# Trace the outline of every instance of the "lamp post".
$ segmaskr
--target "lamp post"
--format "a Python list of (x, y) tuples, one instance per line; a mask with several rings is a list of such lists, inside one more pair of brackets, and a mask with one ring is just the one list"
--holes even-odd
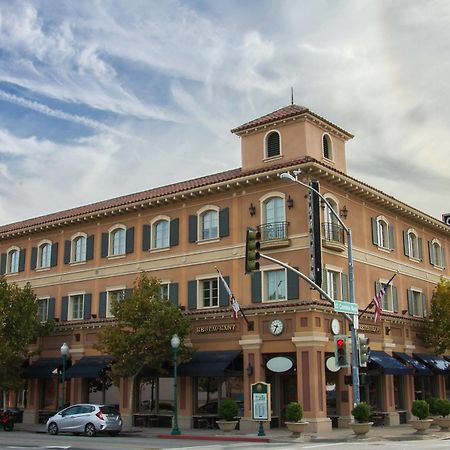
[(62, 358), (63, 365), (62, 368), (62, 385), (61, 404), (61, 408), (63, 408), (65, 403), (65, 373), (67, 360), (67, 356), (69, 352), (69, 348), (68, 344), (64, 342), (60, 349), (60, 351)]
[[(333, 208), (326, 198), (318, 191), (309, 185), (297, 179), (302, 170), (295, 170), (293, 175), (289, 172), (280, 173), (280, 179), (287, 179), (296, 183), (316, 193), (328, 207), (331, 213), (338, 221), (345, 231), (347, 236), (347, 253), (348, 265), (349, 287), (350, 302), (355, 304), (354, 287), (353, 256), (352, 251), (352, 234), (351, 229), (344, 224), (339, 215)], [(359, 378), (359, 371), (357, 349), (357, 331), (355, 328), (355, 321), (349, 319), (349, 324), (351, 333), (352, 347), (352, 374), (353, 400), (354, 404), (360, 404)]]
[(174, 391), (173, 414), (173, 427), (170, 435), (180, 435), (181, 433), (178, 427), (178, 421), (177, 398), (177, 354), (180, 344), (180, 339), (177, 334), (174, 334), (171, 339), (171, 345), (173, 352), (173, 385)]

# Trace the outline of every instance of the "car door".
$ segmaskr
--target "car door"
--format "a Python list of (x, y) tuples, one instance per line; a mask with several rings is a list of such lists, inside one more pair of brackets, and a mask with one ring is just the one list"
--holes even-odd
[(73, 426), (73, 431), (76, 432), (84, 432), (85, 426), (90, 420), (90, 416), (94, 410), (95, 409), (93, 406), (89, 405), (79, 405), (79, 408), (74, 417)]
[(59, 420), (58, 427), (61, 432), (69, 432), (73, 430), (76, 419), (77, 413), (79, 410), (79, 405), (75, 405), (73, 406), (68, 408), (61, 412), (61, 419)]

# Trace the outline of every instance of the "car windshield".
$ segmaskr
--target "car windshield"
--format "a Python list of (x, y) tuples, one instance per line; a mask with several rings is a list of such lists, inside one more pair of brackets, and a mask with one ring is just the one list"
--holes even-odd
[(119, 414), (117, 410), (114, 407), (110, 406), (102, 406), (101, 405), (100, 410), (103, 414), (112, 414), (117, 415)]

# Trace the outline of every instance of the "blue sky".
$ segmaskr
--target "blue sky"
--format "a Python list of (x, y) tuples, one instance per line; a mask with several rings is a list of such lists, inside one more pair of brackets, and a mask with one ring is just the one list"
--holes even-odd
[(450, 26), (450, 2), (412, 0), (407, 2), (356, 0), (314, 1), (290, 0), (206, 0), (24, 1), (0, 2), (0, 224), (7, 223), (240, 166), (240, 141), (229, 129), (290, 103), (290, 89), (293, 85), (296, 101), (356, 135), (346, 148), (349, 174), (437, 218), (449, 211), (450, 163), (448, 145), (450, 138)]

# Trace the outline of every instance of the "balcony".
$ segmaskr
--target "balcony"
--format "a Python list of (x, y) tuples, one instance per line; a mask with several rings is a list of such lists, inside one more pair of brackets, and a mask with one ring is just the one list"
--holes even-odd
[(268, 223), (258, 226), (258, 230), (261, 234), (261, 248), (268, 248), (281, 247), (290, 245), (290, 241), (288, 237), (288, 233), (287, 230), (289, 222), (274, 222), (272, 223)]
[(324, 222), (322, 225), (322, 246), (327, 248), (333, 250), (341, 252), (345, 250), (345, 231), (343, 227), (339, 224), (334, 223), (330, 222)]

